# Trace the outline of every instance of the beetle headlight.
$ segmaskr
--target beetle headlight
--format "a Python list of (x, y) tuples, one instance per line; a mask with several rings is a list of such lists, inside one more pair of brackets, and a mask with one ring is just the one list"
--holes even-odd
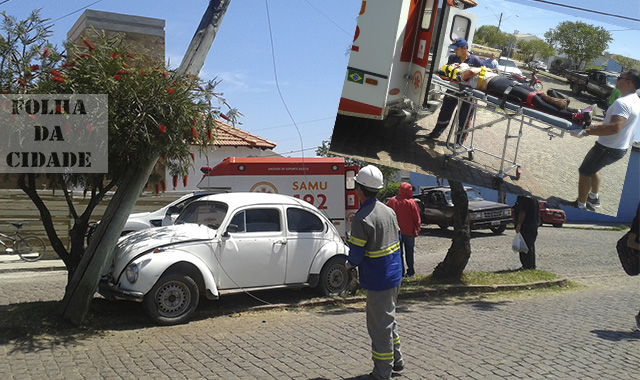
[(137, 281), (139, 273), (139, 269), (137, 265), (138, 264), (130, 264), (126, 269), (126, 273), (125, 271), (126, 277), (128, 282), (133, 284)]

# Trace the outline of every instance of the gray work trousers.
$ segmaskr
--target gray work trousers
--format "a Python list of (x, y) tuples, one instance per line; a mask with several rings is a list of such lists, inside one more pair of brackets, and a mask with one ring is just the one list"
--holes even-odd
[(400, 285), (383, 291), (375, 291), (367, 290), (366, 311), (367, 328), (372, 342), (372, 357), (374, 364), (373, 374), (375, 378), (382, 380), (390, 380), (394, 364), (404, 364), (400, 348), (400, 343), (396, 320), (396, 306), (398, 293)]

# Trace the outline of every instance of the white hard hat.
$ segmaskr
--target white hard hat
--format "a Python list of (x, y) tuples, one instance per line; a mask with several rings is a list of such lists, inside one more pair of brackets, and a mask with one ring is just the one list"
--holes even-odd
[(371, 189), (380, 190), (383, 186), (383, 175), (381, 171), (376, 167), (372, 165), (367, 165), (359, 171), (355, 178), (356, 182), (366, 188)]

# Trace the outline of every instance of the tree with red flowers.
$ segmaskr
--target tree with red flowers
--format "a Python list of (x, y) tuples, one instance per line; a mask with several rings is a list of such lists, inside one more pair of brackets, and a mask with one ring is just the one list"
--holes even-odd
[[(155, 164), (161, 156), (170, 162), (174, 172), (184, 173), (192, 163), (190, 152), (191, 143), (196, 140), (206, 149), (212, 140), (217, 120), (221, 115), (221, 106), (229, 107), (225, 115), (233, 122), (239, 114), (226, 103), (215, 90), (218, 80), (205, 82), (194, 76), (179, 77), (161, 65), (151, 66), (141, 57), (137, 57), (127, 50), (120, 36), (107, 39), (97, 33), (89, 39), (85, 39), (82, 46), (66, 45), (66, 54), (59, 53), (45, 39), (51, 34), (36, 10), (28, 19), (19, 23), (4, 14), (5, 22), (3, 26), (6, 36), (0, 36), (0, 51), (3, 57), (0, 63), (0, 90), (10, 93), (108, 94), (108, 174), (48, 174), (50, 185), (63, 190), (74, 225), (69, 232), (70, 250), (66, 248), (54, 228), (50, 211), (37, 192), (36, 174), (21, 174), (17, 184), (31, 199), (38, 208), (48, 238), (54, 250), (64, 262), (69, 272), (69, 281), (63, 301), (64, 317), (78, 323), (83, 321), (88, 305), (78, 305), (73, 300), (90, 300), (96, 288), (89, 286), (78, 286), (87, 278), (102, 273), (130, 212), (148, 180)], [(86, 249), (84, 240), (91, 214), (109, 191), (116, 190), (99, 225)], [(85, 210), (79, 210), (67, 188), (82, 186), (90, 197)], [(97, 286), (99, 276), (89, 280)]]

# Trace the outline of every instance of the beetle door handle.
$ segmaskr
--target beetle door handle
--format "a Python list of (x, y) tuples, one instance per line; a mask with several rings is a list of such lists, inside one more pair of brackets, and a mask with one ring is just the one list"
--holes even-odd
[(279, 240), (274, 242), (274, 244), (280, 244), (285, 245), (287, 244), (287, 240), (285, 239), (281, 240)]

